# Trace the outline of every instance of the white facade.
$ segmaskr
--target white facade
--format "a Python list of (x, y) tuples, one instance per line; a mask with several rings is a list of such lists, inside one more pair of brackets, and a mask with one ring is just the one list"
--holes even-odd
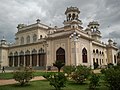
[(6, 44), (1, 42), (7, 40), (1, 40), (0, 52), (0, 56), (1, 66), (7, 66), (16, 67), (21, 65), (28, 66), (42, 67), (51, 66), (56, 60), (60, 60), (64, 62), (65, 62), (66, 65), (78, 65), (80, 64), (93, 67), (93, 63), (96, 62), (101, 66), (110, 63), (116, 64), (117, 63), (117, 59), (116, 57), (117, 53), (117, 49), (116, 44), (111, 41), (113, 40), (109, 40), (109, 44), (107, 45), (103, 43), (102, 44), (100, 40), (101, 38), (101, 34), (99, 30), (99, 26), (98, 22), (94, 21), (89, 23), (88, 28), (84, 30), (83, 29), (81, 20), (79, 20), (79, 14), (80, 12), (78, 8), (74, 7), (69, 7), (65, 12), (66, 16), (66, 20), (64, 20), (63, 25), (64, 23), (64, 27), (57, 28), (56, 26), (52, 27), (42, 24), (39, 19), (38, 19), (36, 23), (31, 25), (19, 24), (17, 28), (18, 28), (18, 32), (14, 35), (16, 36), (15, 41), (16, 39), (15, 44), (9, 45)]

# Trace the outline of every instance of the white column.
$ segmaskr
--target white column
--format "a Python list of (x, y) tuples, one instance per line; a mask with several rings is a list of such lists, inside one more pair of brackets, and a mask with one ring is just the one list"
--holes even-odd
[(24, 57), (24, 68), (26, 66), (25, 59), (25, 54)]
[(37, 66), (39, 66), (39, 54), (37, 54)]
[(32, 55), (30, 55), (30, 66), (32, 66)]
[(13, 58), (13, 65), (12, 65), (14, 68), (14, 55)]
[(18, 56), (18, 68), (20, 65), (20, 56)]
[[(89, 56), (89, 60), (88, 58), (91, 68), (94, 69), (93, 60), (93, 50), (92, 45), (92, 41), (90, 41), (90, 47)], [(96, 57), (95, 60), (96, 62)]]

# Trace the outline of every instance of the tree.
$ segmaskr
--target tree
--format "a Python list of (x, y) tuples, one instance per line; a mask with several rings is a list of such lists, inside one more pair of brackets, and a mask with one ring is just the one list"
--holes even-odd
[(59, 72), (60, 72), (61, 68), (66, 64), (61, 61), (55, 61), (57, 62), (53, 63), (53, 66), (57, 67), (58, 71)]
[(21, 67), (23, 66), (20, 67), (16, 70), (13, 72), (13, 78), (20, 83), (21, 86), (24, 86), (26, 84), (34, 77), (32, 68), (28, 67)]

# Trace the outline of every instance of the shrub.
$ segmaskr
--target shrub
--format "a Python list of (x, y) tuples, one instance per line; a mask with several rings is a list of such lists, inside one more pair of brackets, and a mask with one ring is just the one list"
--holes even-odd
[(106, 70), (104, 67), (102, 70), (101, 68), (101, 73), (104, 74)]
[(111, 63), (109, 63), (108, 66), (108, 68), (112, 68), (114, 65)]
[(94, 69), (97, 69), (99, 65), (98, 63), (94, 62)]
[(105, 80), (107, 84), (108, 87), (113, 90), (120, 90), (120, 67), (115, 66), (112, 68), (108, 68), (105, 72)]
[(20, 83), (21, 87), (22, 86), (26, 84), (32, 79), (34, 75), (33, 74), (33, 70), (31, 68), (27, 67), (21, 67), (23, 66), (20, 67), (16, 70), (13, 72), (13, 78)]
[(73, 71), (72, 78), (76, 83), (83, 84), (83, 82), (87, 79), (90, 74), (90, 68), (89, 68), (85, 66), (79, 65), (81, 66), (77, 66), (75, 71), (74, 72)]
[(66, 64), (61, 61), (55, 61), (57, 62), (53, 63), (53, 67), (54, 66), (58, 68), (58, 72), (60, 72), (60, 69)]
[(75, 66), (64, 66), (63, 70), (64, 74), (65, 72), (69, 78), (71, 74), (73, 74), (71, 73), (75, 71)]
[(90, 81), (89, 88), (93, 90), (94, 88), (95, 90), (98, 85), (99, 87), (100, 76), (93, 73), (92, 72), (90, 79)]
[(54, 86), (56, 90), (61, 90), (62, 87), (66, 87), (65, 86), (67, 79), (63, 73), (58, 72), (58, 73), (47, 74), (42, 77), (44, 77), (49, 81), (51, 86)]

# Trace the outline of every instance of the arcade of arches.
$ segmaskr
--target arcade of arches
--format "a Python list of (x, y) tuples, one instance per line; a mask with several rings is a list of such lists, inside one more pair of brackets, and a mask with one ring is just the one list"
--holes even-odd
[[(46, 64), (46, 52), (45, 54), (44, 49), (41, 48), (37, 54), (37, 50), (33, 49), (30, 55), (30, 51), (28, 50), (24, 53), (25, 52), (21, 51), (18, 56), (18, 52), (15, 52), (13, 56), (13, 53), (10, 53), (9, 58), (9, 66), (15, 66), (16, 67), (21, 65), (26, 66), (45, 66)], [(64, 49), (60, 47), (60, 49), (59, 47), (56, 51), (56, 61), (63, 61), (61, 62), (65, 63), (65, 50)], [(86, 48), (83, 48), (82, 51), (82, 61), (83, 63), (87, 63), (87, 52)]]
[(13, 53), (10, 53), (9, 58), (9, 66), (12, 67), (12, 66), (16, 67), (21, 65), (26, 66), (45, 66), (46, 64), (46, 52), (45, 54), (44, 49), (41, 48), (37, 54), (37, 50), (34, 49), (34, 51), (33, 49), (31, 55), (29, 50), (28, 52), (28, 50), (24, 53), (25, 52), (21, 51), (18, 56), (18, 52), (15, 52), (13, 56)]

